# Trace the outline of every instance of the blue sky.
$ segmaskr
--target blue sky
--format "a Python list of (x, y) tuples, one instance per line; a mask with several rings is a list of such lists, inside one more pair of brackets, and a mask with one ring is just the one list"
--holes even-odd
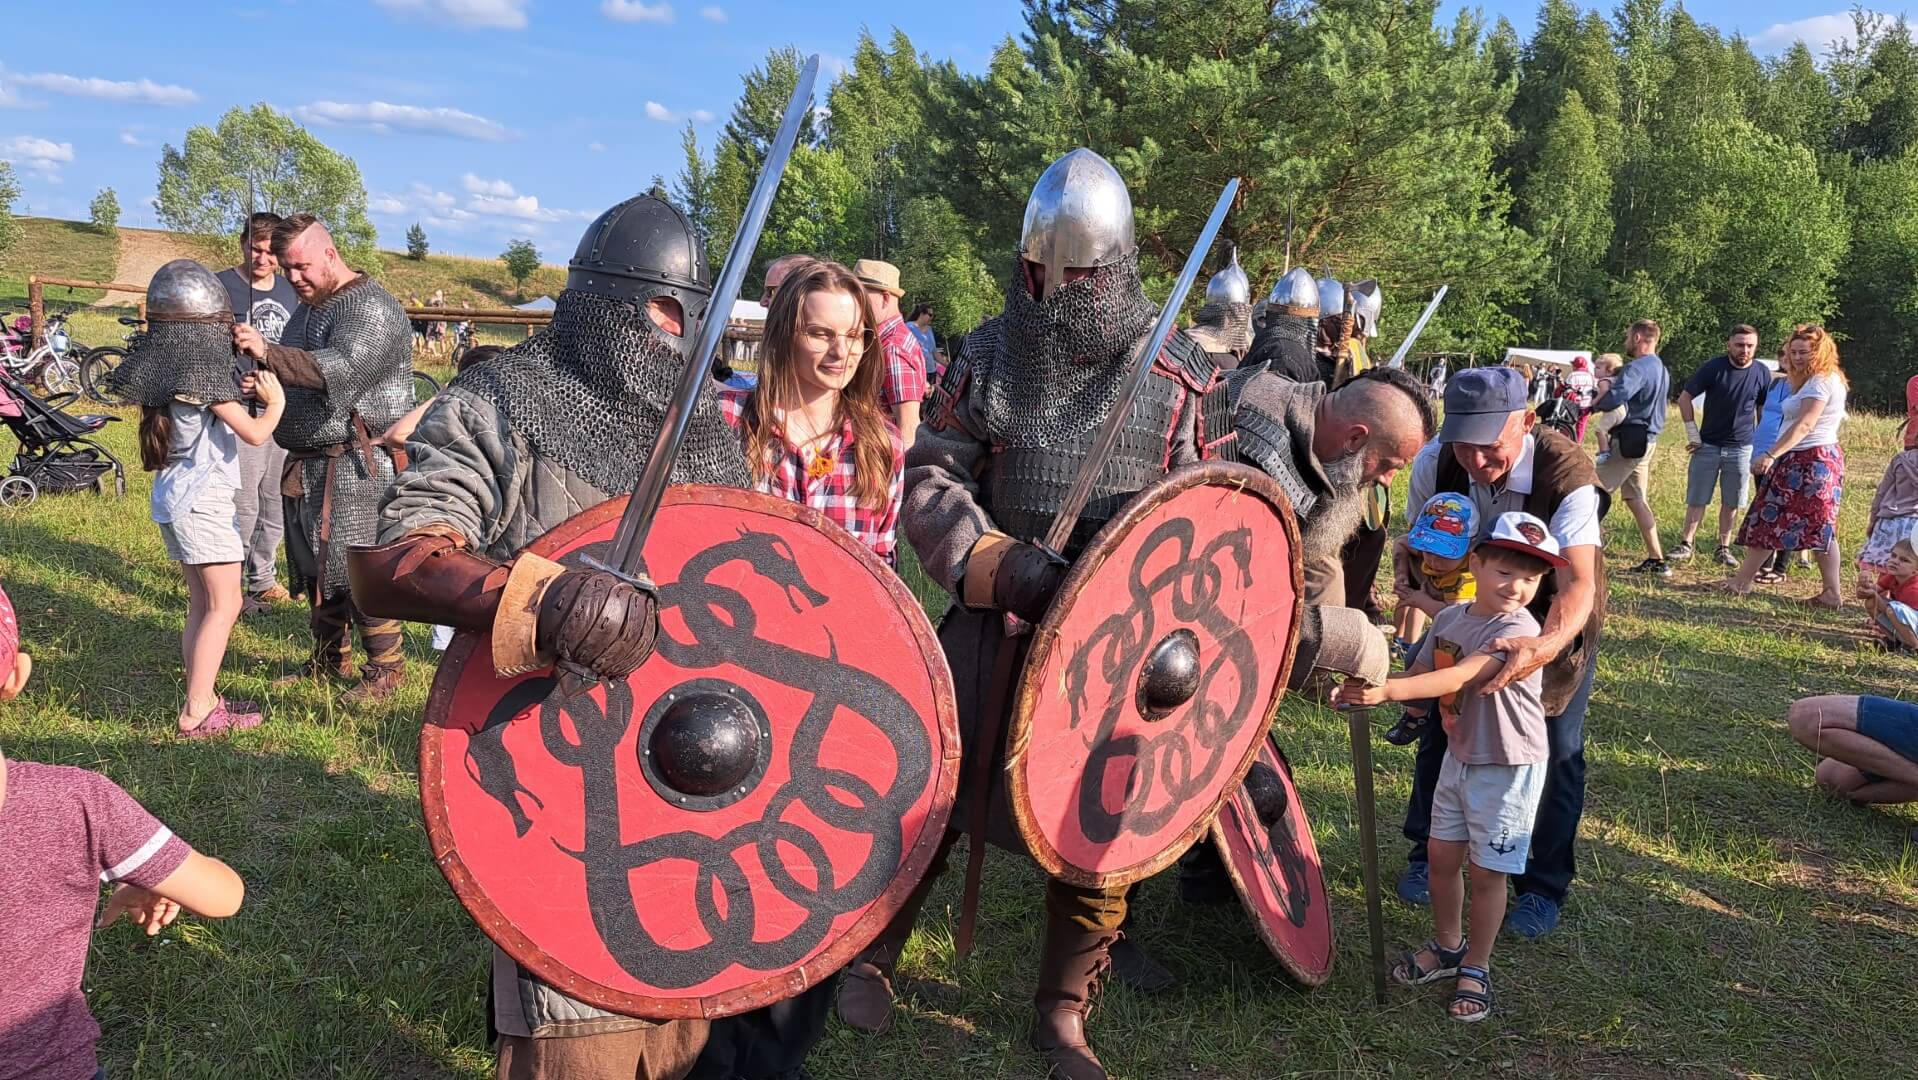
[[(922, 51), (978, 71), (1001, 38), (1020, 29), (1018, 0), (860, 4), (839, 0), (799, 4), (738, 0), (255, 0), (205, 5), (164, 3), (68, 0), (57, 35), (28, 32), (0, 66), (0, 159), (11, 161), (24, 192), (16, 211), (80, 219), (98, 188), (115, 187), (127, 225), (150, 226), (159, 148), (236, 105), (264, 101), (299, 118), (321, 139), (359, 162), (384, 247), (400, 248), (407, 225), (422, 221), (436, 250), (492, 257), (513, 237), (531, 236), (549, 261), (563, 261), (587, 220), (661, 173), (670, 179), (681, 166), (680, 129), (691, 119), (708, 147), (737, 96), (740, 77), (774, 47), (791, 44), (824, 55), (829, 75), (850, 55), (862, 26), (884, 39), (898, 25)], [(1687, 6), (1696, 18), (1745, 33), (1766, 54), (1801, 36), (1817, 45), (1848, 30), (1849, 20), (1837, 0), (1705, 0)], [(1478, 6), (1530, 32), (1537, 4), (1499, 0)]]

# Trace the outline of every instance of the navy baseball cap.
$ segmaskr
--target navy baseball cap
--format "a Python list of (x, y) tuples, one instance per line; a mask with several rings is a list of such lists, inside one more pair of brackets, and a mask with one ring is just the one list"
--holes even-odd
[(1469, 369), (1454, 376), (1446, 385), (1443, 397), (1445, 417), (1439, 433), (1440, 442), (1485, 445), (1496, 442), (1512, 413), (1528, 408), (1529, 402), (1524, 378), (1516, 369), (1502, 366)]

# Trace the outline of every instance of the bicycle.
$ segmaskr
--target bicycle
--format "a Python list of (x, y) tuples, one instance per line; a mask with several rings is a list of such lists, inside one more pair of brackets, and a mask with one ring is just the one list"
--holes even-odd
[(451, 364), (457, 371), (464, 356), (476, 344), (473, 322), (465, 320), (456, 323), (455, 334), (455, 343), (451, 353)]
[(414, 369), (412, 373), (413, 399), (416, 405), (429, 400), (438, 394), (441, 388), (437, 380), (424, 372)]
[[(0, 363), (12, 377), (32, 387), (37, 385), (48, 397), (80, 392), (81, 385), (79, 364), (68, 356), (75, 348), (66, 327), (67, 313), (63, 312), (48, 316), (45, 342), (38, 348), (27, 351), (32, 339), (32, 321), (28, 315), (16, 319), (11, 332), (0, 346)], [(78, 346), (83, 355), (85, 346)]]
[(125, 404), (105, 387), (105, 376), (122, 363), (139, 335), (144, 324), (139, 318), (122, 316), (117, 321), (130, 329), (124, 340), (126, 347), (114, 346), (102, 346), (88, 351), (80, 362), (80, 381), (87, 397), (96, 402), (108, 405)]

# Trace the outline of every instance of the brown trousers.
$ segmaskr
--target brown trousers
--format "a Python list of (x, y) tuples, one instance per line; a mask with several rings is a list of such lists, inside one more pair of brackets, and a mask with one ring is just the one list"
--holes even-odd
[(690, 1071), (707, 1039), (709, 1022), (701, 1018), (662, 1023), (654, 1027), (576, 1036), (536, 1038), (502, 1035), (498, 1036), (496, 1080), (679, 1080)]

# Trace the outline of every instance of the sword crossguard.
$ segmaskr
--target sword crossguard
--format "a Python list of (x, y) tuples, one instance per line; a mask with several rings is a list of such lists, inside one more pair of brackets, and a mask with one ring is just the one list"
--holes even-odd
[(652, 598), (656, 604), (660, 595), (658, 585), (644, 573), (630, 573), (589, 556), (582, 556), (582, 562), (590, 568), (608, 573)]

